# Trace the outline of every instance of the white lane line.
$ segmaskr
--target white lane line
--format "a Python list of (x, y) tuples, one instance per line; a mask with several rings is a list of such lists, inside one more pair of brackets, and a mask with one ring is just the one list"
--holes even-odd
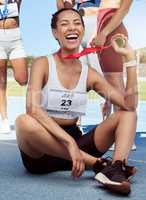
[(0, 144), (4, 145), (15, 146), (16, 148), (17, 144), (15, 143), (13, 143), (0, 141)]
[(141, 134), (140, 135), (141, 138), (146, 138), (146, 133), (143, 133)]
[(142, 160), (129, 159), (128, 160), (130, 161), (140, 163), (146, 163), (146, 161)]

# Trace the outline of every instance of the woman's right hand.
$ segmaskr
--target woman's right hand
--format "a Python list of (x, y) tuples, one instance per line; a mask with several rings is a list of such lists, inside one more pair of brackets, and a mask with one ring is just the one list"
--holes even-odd
[(73, 142), (71, 142), (68, 146), (68, 150), (72, 160), (72, 176), (75, 177), (80, 177), (83, 173), (85, 169), (85, 163), (82, 155), (79, 148), (78, 147), (75, 141)]

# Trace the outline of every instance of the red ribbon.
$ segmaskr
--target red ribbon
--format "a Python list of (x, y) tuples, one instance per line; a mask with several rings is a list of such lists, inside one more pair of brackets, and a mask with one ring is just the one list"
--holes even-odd
[(92, 47), (86, 48), (84, 49), (80, 52), (69, 54), (63, 57), (66, 59), (68, 59), (77, 58), (77, 59), (83, 56), (87, 55), (91, 53), (98, 53), (99, 52), (100, 53), (104, 50), (112, 46), (110, 45), (106, 46), (102, 46)]

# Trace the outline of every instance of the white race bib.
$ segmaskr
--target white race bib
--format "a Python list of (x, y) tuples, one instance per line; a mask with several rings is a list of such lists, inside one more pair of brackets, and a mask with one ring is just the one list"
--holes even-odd
[(80, 116), (81, 115), (85, 115), (86, 108), (87, 98), (86, 92), (81, 92), (83, 93), (78, 92), (74, 91), (76, 92), (60, 90), (51, 89), (49, 92), (48, 99), (48, 103), (47, 110), (56, 111), (60, 112), (61, 113), (72, 113), (76, 114)]

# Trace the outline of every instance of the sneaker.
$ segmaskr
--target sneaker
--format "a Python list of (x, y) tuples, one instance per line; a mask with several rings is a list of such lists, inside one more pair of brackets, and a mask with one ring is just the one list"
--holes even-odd
[[(102, 171), (105, 167), (110, 166), (112, 164), (112, 160), (111, 157), (108, 156), (107, 158), (102, 158), (99, 160), (97, 160), (93, 166), (93, 170), (95, 174), (97, 174)], [(137, 171), (136, 167), (128, 165), (125, 164), (125, 160), (123, 163), (123, 164), (125, 168), (125, 174), (127, 178), (127, 180), (130, 180), (132, 177)]]
[[(115, 142), (109, 149), (110, 151), (114, 151), (115, 147)], [(134, 142), (131, 149), (133, 151), (137, 150), (136, 149), (136, 146)]]
[(95, 179), (104, 186), (108, 189), (112, 191), (113, 192), (120, 193), (126, 195), (128, 195), (131, 191), (130, 183), (127, 178), (127, 174), (126, 170), (125, 163), (119, 160), (117, 160), (112, 164), (107, 166), (99, 173), (95, 176)]
[(8, 121), (8, 119), (4, 119), (1, 124), (0, 131), (1, 134), (9, 134), (11, 131)]
[(109, 149), (110, 151), (114, 151), (115, 147), (115, 142)]
[(133, 143), (132, 148), (131, 150), (135, 151), (136, 149), (136, 145), (137, 144)]
[(102, 171), (106, 166), (111, 165), (112, 161), (112, 160), (109, 156), (110, 159), (107, 158), (109, 157), (105, 158), (101, 158), (97, 160), (93, 166), (93, 170), (95, 173), (96, 174)]

